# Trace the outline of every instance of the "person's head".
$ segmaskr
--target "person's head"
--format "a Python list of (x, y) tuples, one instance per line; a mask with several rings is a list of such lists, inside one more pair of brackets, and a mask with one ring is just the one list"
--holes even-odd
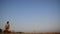
[(9, 24), (9, 21), (7, 21), (7, 24)]

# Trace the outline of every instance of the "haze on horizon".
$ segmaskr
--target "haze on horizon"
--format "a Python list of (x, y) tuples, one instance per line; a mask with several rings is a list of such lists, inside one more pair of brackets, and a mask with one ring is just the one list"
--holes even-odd
[(60, 32), (60, 0), (0, 0), (0, 28), (3, 29), (4, 29), (4, 27), (7, 21), (11, 22), (10, 23), (10, 30), (18, 31), (29, 32)]

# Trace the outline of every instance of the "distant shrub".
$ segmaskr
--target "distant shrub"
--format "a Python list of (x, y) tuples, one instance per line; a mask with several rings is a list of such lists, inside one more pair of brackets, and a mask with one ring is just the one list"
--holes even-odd
[(2, 29), (0, 29), (0, 33), (2, 33)]

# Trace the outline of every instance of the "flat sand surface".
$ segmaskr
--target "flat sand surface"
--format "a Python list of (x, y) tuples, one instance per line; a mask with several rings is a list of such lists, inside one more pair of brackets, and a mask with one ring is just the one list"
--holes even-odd
[(22, 33), (18, 32), (14, 32), (12, 33), (0, 33), (1, 34), (60, 34), (60, 32), (38, 32), (40, 33), (34, 32), (24, 32)]

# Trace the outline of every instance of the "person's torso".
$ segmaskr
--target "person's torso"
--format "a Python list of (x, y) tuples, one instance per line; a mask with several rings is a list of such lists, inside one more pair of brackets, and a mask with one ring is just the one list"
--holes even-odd
[(8, 24), (6, 24), (6, 28), (9, 28), (10, 25)]

